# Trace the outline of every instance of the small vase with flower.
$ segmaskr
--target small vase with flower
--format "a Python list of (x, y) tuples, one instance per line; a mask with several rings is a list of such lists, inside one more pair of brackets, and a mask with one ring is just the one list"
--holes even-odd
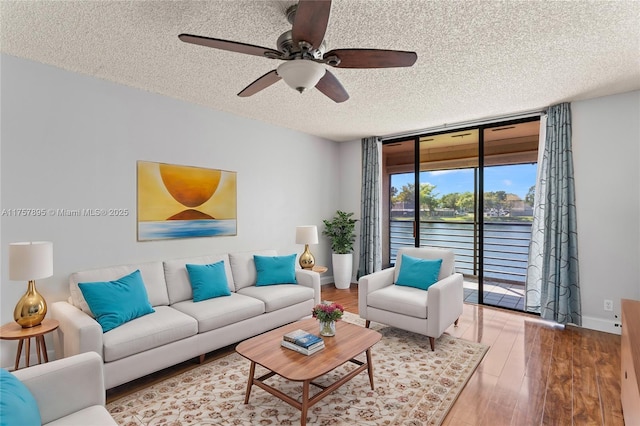
[(336, 321), (340, 320), (344, 312), (344, 308), (340, 304), (332, 302), (323, 301), (323, 302), (315, 306), (312, 311), (312, 316), (318, 320), (320, 325), (320, 335), (325, 336), (334, 336), (336, 332)]

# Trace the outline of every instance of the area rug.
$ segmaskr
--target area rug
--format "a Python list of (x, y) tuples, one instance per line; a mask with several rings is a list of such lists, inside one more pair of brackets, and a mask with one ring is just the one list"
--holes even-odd
[[(323, 425), (440, 425), (459, 394), (488, 350), (488, 346), (455, 338), (445, 334), (436, 340), (435, 351), (430, 350), (428, 338), (414, 333), (372, 323), (372, 328), (382, 333), (382, 339), (372, 349), (375, 390), (371, 390), (366, 372), (361, 373), (310, 408), (306, 424)], [(243, 404), (251, 362), (234, 353), (190, 370), (109, 403), (106, 407), (119, 425), (300, 425), (300, 411), (254, 385), (248, 405)], [(302, 384), (274, 376), (267, 382), (292, 396), (301, 396)], [(328, 384), (357, 366), (349, 363), (315, 381)], [(345, 313), (344, 320), (364, 326), (364, 321), (354, 314)], [(256, 376), (267, 372), (257, 365)], [(314, 394), (318, 389), (312, 386), (311, 390)]]

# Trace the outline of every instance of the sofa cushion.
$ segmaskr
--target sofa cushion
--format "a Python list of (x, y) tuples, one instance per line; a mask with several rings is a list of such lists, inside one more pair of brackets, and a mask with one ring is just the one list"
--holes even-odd
[(198, 332), (202, 333), (240, 322), (240, 321), (255, 317), (265, 313), (265, 307), (264, 303), (257, 299), (236, 293), (231, 293), (231, 296), (209, 299), (201, 302), (185, 301), (176, 303), (171, 307), (197, 320), (198, 328)]
[(228, 254), (219, 254), (215, 255), (211, 255), (170, 260), (163, 262), (164, 271), (170, 304), (193, 299), (192, 288), (186, 268), (186, 264), (195, 264), (200, 265), (211, 264), (220, 261), (225, 261), (225, 273), (230, 292), (234, 292), (235, 288)]
[(428, 290), (429, 287), (437, 282), (442, 263), (442, 259), (423, 259), (417, 258), (403, 254), (399, 273), (395, 285), (412, 287), (424, 290)]
[(24, 426), (41, 426), (41, 421), (40, 412), (36, 400), (27, 387), (16, 377), (5, 369), (0, 369), (0, 426), (7, 426), (17, 425)]
[(244, 288), (238, 291), (239, 294), (245, 295), (262, 301), (265, 305), (265, 311), (268, 313), (309, 300), (314, 300), (314, 292), (311, 288), (293, 284), (280, 284), (282, 285), (260, 286), (253, 286)]
[(131, 320), (155, 312), (149, 302), (139, 269), (117, 280), (104, 282), (77, 283), (91, 311), (105, 333)]
[(70, 283), (71, 303), (88, 314), (93, 316), (78, 286), (78, 282), (100, 282), (116, 280), (137, 270), (140, 270), (150, 304), (153, 306), (168, 305), (169, 301), (162, 262), (150, 262), (146, 263), (116, 266), (73, 273), (70, 277)]
[(277, 252), (274, 250), (263, 250), (261, 251), (230, 253), (229, 256), (230, 264), (236, 291), (242, 288), (255, 285), (257, 278), (257, 272), (254, 260), (254, 255), (269, 256), (277, 256)]
[(254, 261), (257, 273), (256, 286), (272, 285), (277, 284), (297, 284), (295, 273), (295, 266), (296, 254), (281, 256), (266, 256), (254, 255)]
[(193, 292), (193, 301), (197, 302), (217, 297), (225, 296), (229, 296), (231, 293), (228, 286), (225, 271), (225, 261), (220, 261), (210, 264), (204, 265), (186, 264), (186, 268), (189, 276)]
[(195, 319), (171, 307), (163, 306), (157, 306), (154, 313), (138, 318), (104, 334), (103, 338), (104, 362), (110, 362), (195, 335), (198, 330), (198, 325)]
[(375, 291), (367, 295), (367, 305), (374, 308), (423, 319), (427, 319), (427, 306), (428, 292), (416, 288), (391, 285)]

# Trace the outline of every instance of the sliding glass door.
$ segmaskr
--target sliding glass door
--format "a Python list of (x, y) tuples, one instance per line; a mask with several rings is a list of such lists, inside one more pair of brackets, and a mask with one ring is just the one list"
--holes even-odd
[(383, 258), (394, 264), (398, 248), (406, 246), (434, 246), (452, 249), (456, 255), (456, 269), (465, 275), (465, 301), (473, 303), (481, 303), (523, 310), (524, 279), (530, 234), (533, 190), (536, 175), (538, 120), (534, 119), (428, 134), (388, 142), (383, 145), (383, 172), (384, 196), (389, 202), (385, 214)]
[[(477, 208), (478, 169), (479, 129), (468, 129), (460, 131), (426, 135), (419, 139), (420, 154), (419, 171), (421, 210), (419, 225), (419, 238), (417, 242), (419, 246), (432, 246), (452, 249), (456, 257), (456, 269), (467, 276), (470, 282), (476, 280), (480, 269), (477, 244), (479, 235)], [(467, 294), (473, 303), (478, 303), (478, 291)]]
[(533, 210), (533, 196), (536, 182), (539, 135), (539, 119), (535, 120), (517, 123), (501, 123), (483, 128), (483, 165), (482, 169), (483, 183), (483, 213), (482, 254), (481, 303), (524, 311), (524, 293)]

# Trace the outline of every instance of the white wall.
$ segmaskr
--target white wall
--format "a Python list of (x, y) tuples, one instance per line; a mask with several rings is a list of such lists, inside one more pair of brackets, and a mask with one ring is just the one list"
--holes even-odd
[[(583, 327), (619, 333), (619, 329), (614, 326), (615, 321), (614, 314), (620, 315), (620, 298), (640, 299), (640, 91), (627, 93), (572, 103), (572, 142), (575, 173), (581, 291), (583, 316)], [(605, 312), (603, 306), (605, 298), (614, 301), (614, 312)]]
[(340, 166), (340, 176), (338, 184), (339, 205), (339, 209), (346, 212), (354, 212), (353, 218), (358, 219), (355, 229), (356, 233), (356, 238), (354, 246), (352, 278), (352, 282), (357, 282), (357, 274), (359, 263), (359, 249), (361, 206), (361, 180), (362, 172), (361, 149), (361, 140), (356, 140), (352, 141), (339, 143), (339, 155), (341, 159)]
[[(295, 225), (316, 224), (322, 230), (322, 219), (330, 217), (339, 207), (340, 147), (335, 142), (224, 113), (124, 86), (2, 54), (1, 93), (1, 209), (37, 208), (46, 209), (118, 208), (129, 209), (131, 215), (123, 217), (17, 217), (6, 214), (1, 217), (1, 249), (0, 322), (11, 322), (14, 305), (26, 289), (26, 283), (8, 281), (8, 243), (17, 241), (49, 240), (54, 242), (54, 277), (37, 281), (37, 287), (49, 303), (68, 298), (68, 278), (70, 272), (111, 265), (222, 252), (274, 248), (283, 253), (301, 253), (303, 248), (295, 244)], [(238, 236), (143, 242), (136, 242), (136, 160), (145, 160), (236, 171), (238, 180)], [(13, 366), (16, 342), (1, 341), (0, 346), (0, 366)], [(318, 264), (331, 265), (327, 238), (320, 238), (320, 245), (312, 247)], [(301, 152), (311, 160), (300, 161)]]

